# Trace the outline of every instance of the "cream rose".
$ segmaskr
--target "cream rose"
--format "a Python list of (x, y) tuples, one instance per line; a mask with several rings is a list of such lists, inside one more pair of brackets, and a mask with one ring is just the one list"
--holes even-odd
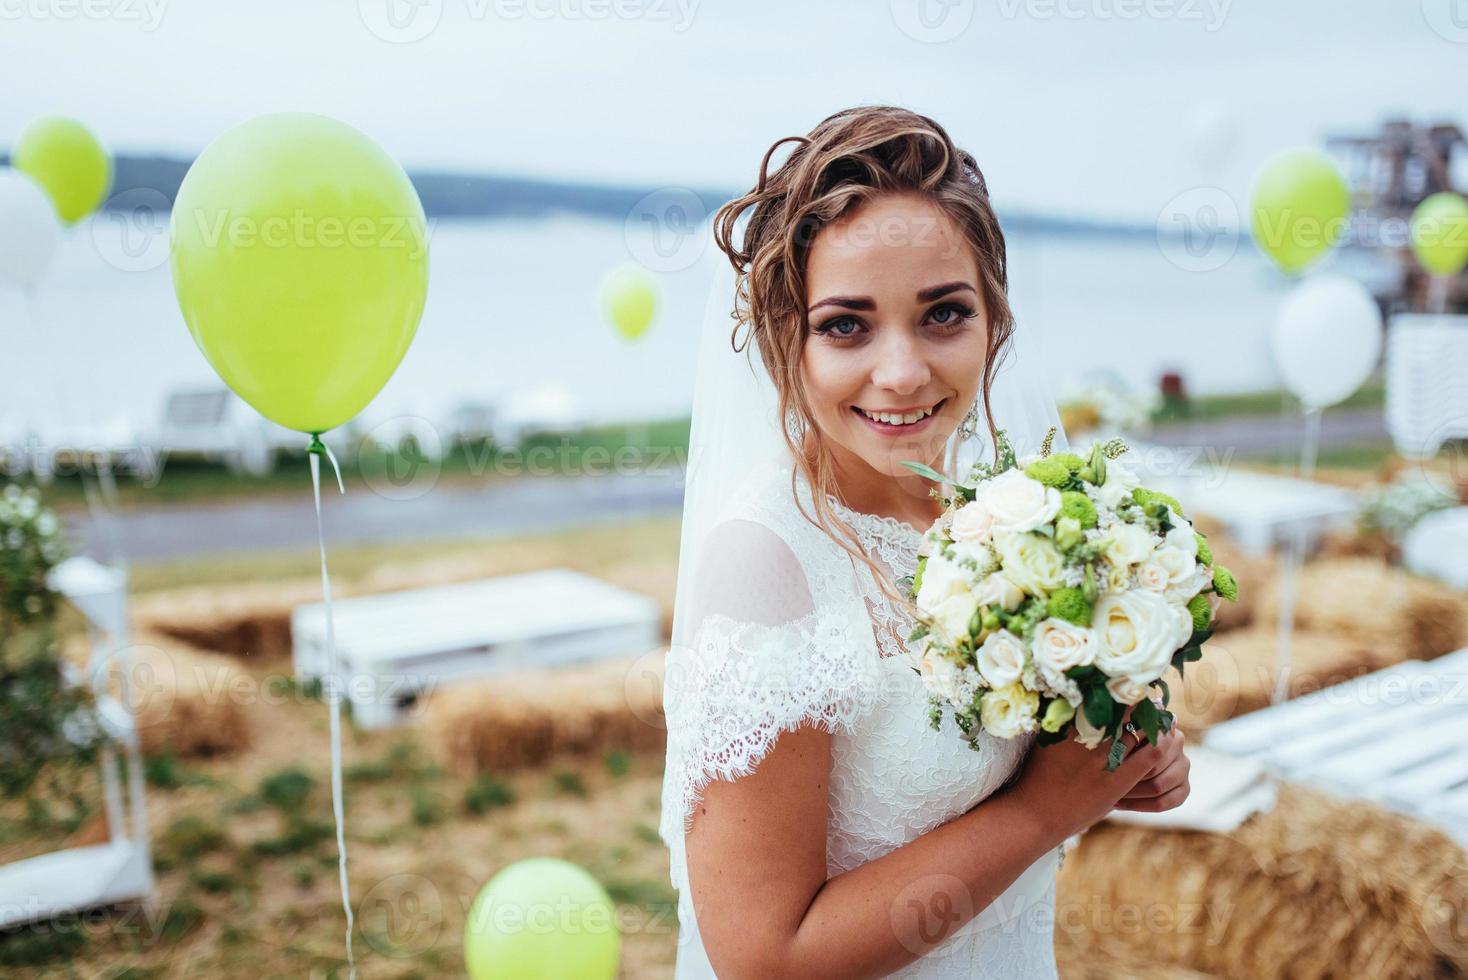
[(1133, 706), (1147, 696), (1151, 687), (1150, 683), (1138, 682), (1126, 677), (1113, 677), (1108, 680), (1106, 686), (1113, 699), (1117, 702)]
[(983, 729), (995, 737), (1008, 738), (1036, 729), (1039, 695), (1017, 683), (985, 692), (980, 705), (980, 719)]
[(1140, 588), (1122, 593), (1103, 595), (1093, 609), (1092, 627), (1097, 634), (1098, 642), (1095, 664), (1111, 678), (1124, 677), (1138, 683), (1147, 683), (1157, 679), (1170, 664), (1171, 656), (1179, 648), (1175, 640), (1178, 628), (1177, 609), (1159, 594)]
[(928, 614), (943, 640), (950, 645), (957, 644), (960, 640), (969, 635), (970, 622), (979, 605), (977, 598), (971, 592), (966, 591), (950, 596), (928, 610)]
[(960, 666), (930, 648), (922, 658), (920, 664), (920, 674), (927, 689), (951, 703), (957, 702), (959, 672)]
[(994, 548), (1002, 563), (1004, 575), (1015, 585), (1029, 594), (1042, 597), (1065, 585), (1063, 556), (1049, 539), (1041, 535), (1006, 530), (994, 532)]
[(975, 547), (989, 543), (993, 522), (993, 518), (984, 502), (977, 499), (966, 504), (955, 513), (949, 531), (953, 539)]
[(1139, 587), (1158, 593), (1162, 593), (1168, 588), (1170, 580), (1168, 571), (1154, 557), (1137, 566), (1135, 570), (1137, 583)]
[(1007, 630), (999, 629), (991, 633), (976, 651), (976, 665), (986, 684), (993, 688), (1000, 688), (1019, 682), (1024, 669), (1026, 654), (1022, 641)]
[(981, 581), (975, 591), (975, 595), (980, 605), (1000, 606), (1007, 611), (1014, 611), (1024, 600), (1024, 592), (1000, 571), (989, 575)]
[(1051, 616), (1038, 624), (1033, 634), (1031, 648), (1036, 663), (1043, 670), (1062, 673), (1073, 668), (1092, 664), (1095, 659), (1098, 644), (1095, 632), (1089, 628)]
[(1058, 514), (1061, 499), (1059, 491), (1026, 476), (1019, 469), (1010, 469), (983, 484), (976, 499), (983, 503), (992, 521), (992, 531), (1032, 531), (1048, 523)]
[(1114, 565), (1125, 566), (1139, 564), (1147, 560), (1153, 553), (1157, 543), (1157, 537), (1145, 526), (1118, 522), (1109, 529), (1103, 553)]

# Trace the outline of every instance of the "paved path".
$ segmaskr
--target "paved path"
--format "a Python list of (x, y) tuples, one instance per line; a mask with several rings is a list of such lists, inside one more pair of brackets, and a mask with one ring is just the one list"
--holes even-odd
[[(359, 481), (343, 496), (331, 491), (322, 501), (328, 544), (349, 545), (441, 537), (489, 537), (551, 530), (572, 525), (678, 513), (682, 495), (681, 471), (670, 469), (647, 474), (568, 477), (532, 476), (481, 482), (447, 481), (421, 494), (375, 492)], [(111, 518), (118, 539), (130, 561), (152, 561), (215, 553), (310, 550), (315, 544), (315, 523), (308, 483), (297, 497), (124, 509)], [(1166, 446), (1201, 446), (1217, 452), (1259, 457), (1276, 451), (1282, 456), (1298, 445), (1303, 425), (1274, 415), (1172, 424), (1156, 429), (1147, 441)], [(1322, 445), (1336, 446), (1378, 443), (1388, 439), (1380, 410), (1326, 412), (1322, 429)], [(69, 529), (88, 550), (102, 546), (98, 528), (84, 512), (68, 517)]]

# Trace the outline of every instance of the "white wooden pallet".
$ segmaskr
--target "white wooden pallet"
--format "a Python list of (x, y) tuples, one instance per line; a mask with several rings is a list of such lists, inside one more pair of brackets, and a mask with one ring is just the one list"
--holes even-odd
[[(661, 616), (656, 601), (571, 570), (553, 569), (444, 586), (352, 598), (334, 602), (334, 633), (340, 680), (357, 724), (365, 728), (384, 727), (404, 722), (419, 698), (436, 685), (527, 667), (558, 666), (648, 649), (659, 641)], [(298, 679), (326, 678), (324, 605), (315, 603), (297, 607), (292, 614), (293, 661)]]
[(1205, 745), (1234, 755), (1256, 759), (1286, 779), (1347, 797), (1365, 799), (1432, 822), (1468, 847), (1468, 648), (1430, 661), (1409, 661), (1216, 725), (1205, 734)]

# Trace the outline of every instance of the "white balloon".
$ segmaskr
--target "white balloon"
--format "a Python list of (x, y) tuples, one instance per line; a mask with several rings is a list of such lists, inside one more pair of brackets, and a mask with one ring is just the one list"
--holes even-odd
[(1382, 347), (1382, 320), (1379, 308), (1370, 293), (1355, 280), (1335, 275), (1322, 275), (1308, 279), (1293, 290), (1279, 308), (1274, 327), (1273, 345), (1276, 361), (1284, 383), (1308, 408), (1323, 408), (1338, 403), (1356, 391), (1379, 363)]
[(7, 167), (0, 169), (0, 282), (26, 288), (35, 286), (50, 267), (60, 239), (60, 220), (46, 192), (27, 174)]

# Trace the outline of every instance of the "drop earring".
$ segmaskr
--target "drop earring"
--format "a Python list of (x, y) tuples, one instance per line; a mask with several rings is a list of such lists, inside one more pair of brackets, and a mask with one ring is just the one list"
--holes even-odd
[(959, 427), (961, 435), (965, 438), (972, 438), (977, 432), (979, 415), (978, 410), (978, 403), (976, 400), (970, 407), (967, 413), (962, 420)]

